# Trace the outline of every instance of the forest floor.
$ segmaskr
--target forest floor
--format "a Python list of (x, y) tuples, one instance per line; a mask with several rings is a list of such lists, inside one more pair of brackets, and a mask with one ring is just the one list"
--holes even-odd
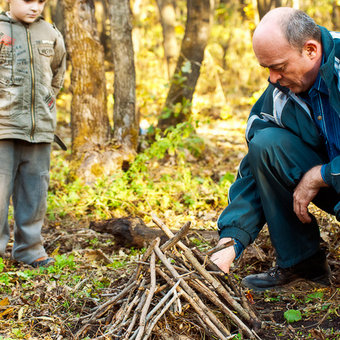
[[(43, 270), (33, 270), (26, 265), (19, 264), (7, 258), (0, 262), (0, 339), (74, 339), (76, 333), (81, 327), (80, 318), (101, 301), (105, 301), (112, 291), (124, 282), (128, 280), (140, 255), (139, 250), (128, 248), (119, 248), (111, 235), (96, 232), (87, 225), (76, 220), (64, 220), (60, 222), (47, 221), (43, 234), (47, 251), (56, 257), (57, 261), (56, 265)], [(283, 289), (261, 293), (249, 292), (253, 307), (263, 321), (263, 328), (257, 332), (262, 339), (340, 339), (340, 278), (339, 225), (333, 217), (313, 208), (320, 225), (322, 236), (328, 247), (328, 260), (332, 271), (333, 285), (327, 288), (307, 282), (300, 282)], [(205, 158), (194, 166), (205, 168), (209, 165), (210, 176), (220, 178), (227, 171), (235, 173), (239, 162), (246, 152), (244, 137), (245, 120), (235, 120), (231, 119), (203, 125), (197, 131), (204, 139), (206, 143)], [(265, 227), (254, 244), (248, 247), (232, 269), (231, 274), (240, 279), (249, 274), (264, 271), (273, 265), (275, 256)], [(192, 325), (187, 315), (183, 315), (167, 325), (167, 331), (160, 329), (154, 334), (153, 339), (186, 339), (214, 339)], [(301, 320), (288, 324), (283, 313), (288, 310), (298, 310), (301, 314)], [(216, 221), (220, 211), (209, 211), (203, 216), (196, 216), (197, 220), (202, 219)], [(89, 334), (82, 339), (91, 339), (101, 335)]]

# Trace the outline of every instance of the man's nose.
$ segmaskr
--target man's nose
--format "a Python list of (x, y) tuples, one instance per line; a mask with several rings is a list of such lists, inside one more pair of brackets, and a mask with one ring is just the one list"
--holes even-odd
[(273, 83), (275, 83), (279, 81), (282, 77), (281, 73), (277, 71), (273, 70), (269, 70), (270, 74), (270, 81)]

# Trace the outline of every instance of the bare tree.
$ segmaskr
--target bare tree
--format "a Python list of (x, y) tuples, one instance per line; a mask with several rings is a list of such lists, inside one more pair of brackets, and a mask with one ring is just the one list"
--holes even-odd
[(98, 40), (96, 24), (94, 16), (94, 5), (93, 0), (63, 0), (65, 23), (65, 33), (67, 49), (72, 68), (71, 77), (71, 90), (72, 94), (71, 113), (72, 135), (72, 151), (73, 167), (78, 175), (88, 178), (92, 175), (97, 175), (98, 169), (98, 164), (102, 164), (101, 155), (99, 150), (110, 141), (110, 127), (107, 113), (106, 98), (106, 89), (103, 48)]
[(275, 7), (280, 7), (281, 5), (281, 0), (257, 0), (257, 7), (260, 21), (264, 15), (270, 10)]
[(181, 48), (175, 71), (162, 115), (158, 122), (158, 127), (164, 129), (169, 126), (173, 126), (188, 119), (190, 115), (190, 107), (193, 95), (200, 73), (200, 69), (210, 32), (210, 24), (212, 17), (211, 13), (213, 8), (213, 1), (205, 0), (187, 0), (187, 19), (184, 37), (182, 41)]
[(136, 101), (135, 88), (136, 84), (135, 75), (134, 56), (132, 40), (132, 34), (131, 13), (129, 0), (109, 0), (109, 13), (111, 21), (111, 33), (113, 52), (114, 76), (114, 138), (119, 145), (121, 145), (127, 156), (134, 154), (137, 148), (139, 128), (139, 123), (136, 114)]
[(175, 65), (175, 61), (178, 56), (179, 51), (179, 47), (177, 43), (175, 33), (176, 17), (174, 4), (174, 0), (157, 0), (158, 9), (159, 9), (161, 25), (162, 25), (163, 39), (164, 54), (167, 64), (168, 76), (169, 80), (174, 70)]
[(332, 7), (333, 5), (332, 14), (332, 20), (334, 28), (336, 31), (340, 30), (340, 6), (338, 1), (333, 1)]

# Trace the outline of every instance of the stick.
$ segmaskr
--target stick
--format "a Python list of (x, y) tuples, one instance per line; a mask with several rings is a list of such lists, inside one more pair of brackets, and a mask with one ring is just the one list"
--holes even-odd
[[(215, 333), (219, 338), (223, 339), (225, 338), (225, 334), (230, 335), (230, 333), (225, 327), (210, 310), (201, 300), (199, 297), (190, 287), (185, 281), (181, 281), (181, 287), (184, 289), (183, 294), (184, 296), (202, 318), (209, 326)], [(175, 279), (178, 279), (179, 275), (169, 262), (166, 257), (157, 246), (153, 249), (158, 257), (170, 272)]]
[(151, 254), (155, 245), (156, 245), (158, 241), (157, 238), (152, 241), (147, 249), (143, 255), (143, 256), (140, 262), (142, 263), (140, 263), (139, 263), (135, 273), (135, 279), (138, 279), (140, 272), (142, 268), (143, 264), (142, 265), (143, 261), (145, 263)]
[[(139, 330), (137, 335), (136, 340), (141, 340), (141, 339), (143, 335), (146, 324), (146, 319), (147, 313), (151, 303), (156, 287), (156, 281), (155, 260), (155, 255), (154, 250), (151, 255), (150, 263), (151, 285), (146, 301), (141, 313), (139, 325)], [(158, 247), (160, 240), (159, 238), (156, 238), (157, 241), (154, 248), (158, 248)]]
[(176, 234), (160, 247), (160, 249), (164, 252), (175, 245), (177, 242), (187, 234), (190, 228), (191, 223), (192, 222), (188, 221), (183, 226)]
[(226, 306), (219, 300), (218, 296), (214, 293), (199, 280), (197, 279), (191, 281), (192, 286), (198, 291), (204, 295), (214, 304), (230, 318), (233, 322), (235, 324), (251, 338), (249, 339), (255, 339), (255, 338), (251, 330)]
[[(192, 295), (187, 293), (183, 288), (179, 287), (177, 289), (183, 296), (197, 313), (202, 320), (203, 320), (202, 325), (205, 330), (208, 326), (209, 332), (213, 332), (218, 339), (225, 339), (226, 337), (216, 326), (211, 320), (207, 314), (202, 310), (201, 306), (199, 306), (199, 301), (202, 302), (197, 296), (196, 294)], [(165, 273), (159, 269), (158, 268), (157, 273), (165, 279), (169, 284), (173, 285), (174, 283), (173, 279), (172, 279)], [(230, 332), (223, 326), (225, 329), (225, 333), (230, 336)], [(212, 315), (214, 316), (212, 317), (216, 319), (216, 315)], [(204, 306), (205, 311), (208, 308)]]
[(208, 256), (209, 256), (213, 254), (214, 253), (229, 247), (235, 244), (234, 240), (231, 240), (224, 244), (217, 246), (214, 247), (202, 254)]
[[(126, 286), (119, 294), (114, 297), (110, 299), (105, 303), (99, 306), (97, 310), (92, 314), (90, 318), (87, 322), (90, 323), (96, 318), (98, 318), (105, 314), (107, 310), (111, 308), (115, 303), (127, 295), (137, 284), (137, 282), (132, 282), (131, 284)], [(88, 317), (90, 316), (89, 314)]]
[[(144, 304), (145, 303), (146, 295), (145, 293), (141, 295), (140, 301), (136, 309), (130, 324), (127, 330), (125, 335), (124, 336), (123, 340), (127, 340), (128, 339), (132, 340), (132, 338), (130, 338), (130, 335), (136, 322), (139, 312)], [(136, 333), (135, 333), (136, 335), (138, 334)]]
[(149, 313), (146, 318), (146, 321), (148, 321), (153, 315), (168, 299), (174, 292), (179, 284), (180, 284), (182, 279), (179, 279), (176, 283), (168, 292), (158, 303)]
[(147, 340), (151, 333), (154, 327), (162, 316), (171, 306), (181, 295), (181, 293), (177, 294), (177, 292), (161, 311), (152, 321), (150, 325), (147, 329), (144, 336), (143, 340)]
[[(180, 240), (177, 244), (183, 251), (186, 257), (203, 277), (207, 280), (228, 303), (246, 320), (250, 322), (253, 322), (249, 314), (240, 304), (236, 302), (221, 284), (212, 275), (208, 273), (205, 269), (198, 261), (194, 256), (189, 248), (187, 248)], [(169, 238), (174, 236), (169, 228), (156, 216), (152, 213), (152, 218), (154, 222), (158, 225)], [(255, 321), (260, 322), (256, 317)]]

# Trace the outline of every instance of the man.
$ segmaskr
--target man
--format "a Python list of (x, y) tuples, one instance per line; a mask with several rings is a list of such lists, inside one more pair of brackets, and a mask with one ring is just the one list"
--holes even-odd
[(248, 144), (248, 153), (241, 162), (237, 179), (229, 191), (229, 205), (222, 213), (218, 221), (220, 237), (219, 244), (223, 244), (234, 238), (235, 246), (224, 249), (212, 255), (211, 260), (225, 272), (229, 272), (230, 265), (257, 236), (263, 225), (267, 223), (272, 243), (276, 251), (277, 266), (264, 273), (248, 276), (243, 279), (243, 285), (254, 290), (264, 290), (282, 286), (302, 278), (329, 285), (330, 272), (325, 253), (320, 247), (320, 234), (316, 219), (308, 212), (308, 205), (312, 201), (322, 209), (335, 215), (340, 221), (340, 37), (340, 33), (332, 33), (323, 27), (317, 26), (312, 19), (303, 12), (295, 9), (281, 7), (268, 12), (255, 30), (253, 38), (253, 48), (260, 65), (269, 69), (269, 85), (252, 110), (247, 125), (246, 136)]

